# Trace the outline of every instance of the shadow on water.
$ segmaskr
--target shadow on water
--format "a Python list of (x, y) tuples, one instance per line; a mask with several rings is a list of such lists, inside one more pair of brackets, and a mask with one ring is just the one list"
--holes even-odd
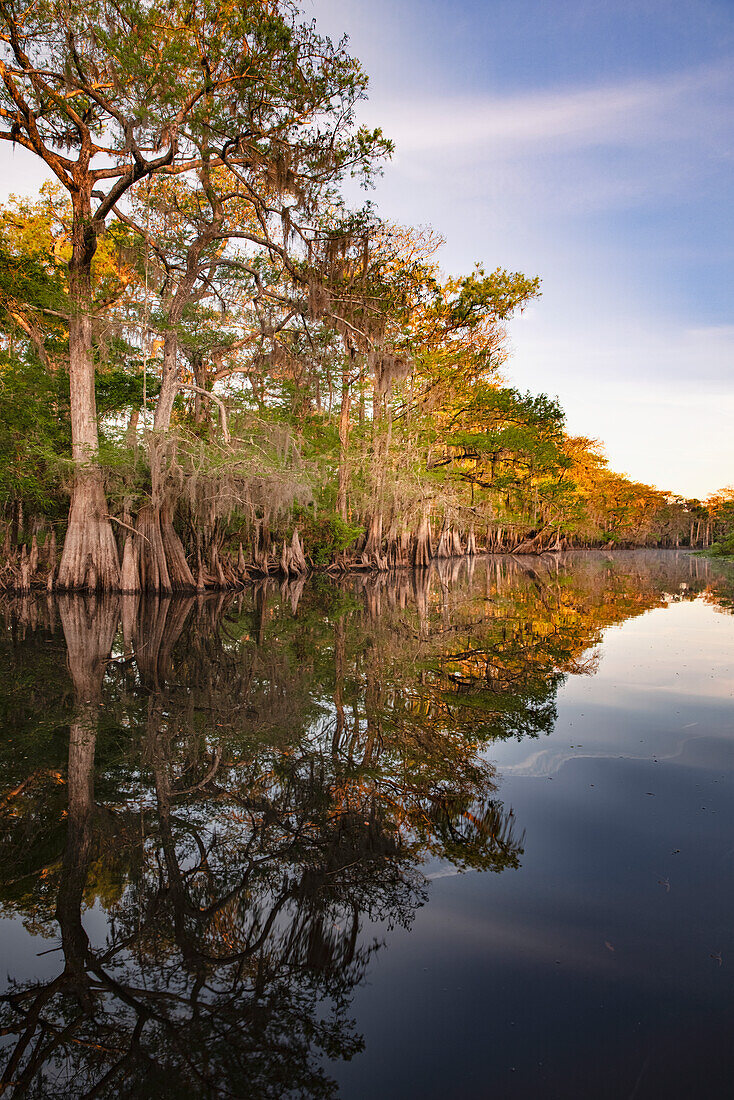
[(670, 601), (707, 593), (713, 602), (726, 603), (729, 582), (708, 562), (687, 554), (629, 554), (622, 566), (601, 554), (518, 562), (504, 557), (441, 562), (429, 570), (278, 586), (269, 580), (235, 596), (142, 600), (138, 597), (19, 599), (0, 605), (4, 617), (0, 818), (0, 915), (21, 923), (40, 946), (36, 972), (16, 970), (1, 1003), (4, 1055), (0, 1092), (15, 1096), (336, 1096), (328, 1063), (356, 1056), (364, 1046), (349, 1001), (394, 927), (407, 928), (427, 897), (426, 860), (495, 873), (520, 866), (524, 838), (511, 810), (499, 802), (490, 746), (499, 739), (546, 736), (554, 728), (556, 693), (566, 674), (594, 673), (594, 647), (606, 626)]

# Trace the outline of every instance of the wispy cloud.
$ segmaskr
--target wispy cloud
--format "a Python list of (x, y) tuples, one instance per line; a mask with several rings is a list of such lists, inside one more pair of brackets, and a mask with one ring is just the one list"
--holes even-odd
[[(465, 150), (475, 157), (488, 147), (507, 156), (522, 154), (529, 148), (538, 151), (552, 149), (561, 151), (607, 145), (637, 146), (685, 138), (706, 139), (722, 155), (731, 155), (734, 145), (730, 124), (730, 99), (734, 91), (734, 66), (718, 64), (664, 77), (569, 90), (551, 90), (510, 97), (464, 97), (378, 100), (370, 106), (369, 116), (378, 119), (395, 141), (399, 156)], [(729, 137), (722, 147), (722, 137)]]

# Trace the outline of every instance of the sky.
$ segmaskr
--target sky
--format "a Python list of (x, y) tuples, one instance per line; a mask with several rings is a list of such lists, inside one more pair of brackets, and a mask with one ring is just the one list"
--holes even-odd
[(509, 326), (510, 359), (504, 372), (512, 386), (560, 396), (570, 432), (603, 440), (612, 467), (636, 479), (687, 496), (704, 497), (734, 480), (734, 0), (337, 0), (305, 0), (304, 11), (333, 36), (348, 32), (351, 50), (370, 76), (370, 97), (361, 114), (395, 141), (396, 151), (372, 197), (384, 217), (410, 224), (430, 224), (447, 239), (439, 259), (446, 273), (464, 274), (477, 262), (541, 276), (543, 296)]
[[(433, 226), (447, 240), (438, 258), (447, 274), (467, 273), (476, 262), (541, 276), (543, 296), (509, 325), (510, 358), (504, 372), (510, 385), (560, 397), (570, 433), (602, 440), (612, 468), (657, 487), (700, 499), (734, 481), (734, 47), (734, 0), (301, 0), (305, 15), (333, 37), (349, 34), (350, 48), (370, 76), (369, 101), (361, 107), (361, 121), (382, 127), (397, 149), (371, 197), (382, 216), (405, 224)], [(32, 193), (46, 177), (42, 166), (23, 150), (0, 149), (0, 201), (10, 192)]]

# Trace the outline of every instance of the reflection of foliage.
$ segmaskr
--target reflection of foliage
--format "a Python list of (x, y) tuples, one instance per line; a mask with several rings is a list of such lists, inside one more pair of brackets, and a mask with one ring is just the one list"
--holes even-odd
[(712, 522), (712, 532), (714, 541), (708, 552), (715, 556), (734, 557), (734, 486), (729, 486), (711, 497), (708, 504)]
[(716, 561), (716, 568), (714, 577), (707, 587), (705, 597), (708, 602), (714, 605), (715, 609), (728, 613), (734, 612), (734, 562), (725, 559)]
[[(49, 983), (20, 982), (3, 999), (2, 1025), (14, 1040), (3, 1083), (14, 1082), (14, 1096), (332, 1096), (325, 1060), (356, 1055), (363, 1044), (347, 1012), (379, 941), (368, 939), (367, 924), (408, 927), (427, 893), (419, 865), (429, 856), (463, 868), (498, 871), (518, 866), (523, 844), (512, 813), (498, 801), (493, 769), (485, 758), (494, 739), (548, 733), (555, 719), (555, 694), (566, 672), (594, 671), (587, 652), (608, 624), (720, 583), (704, 560), (636, 556), (623, 573), (601, 556), (577, 560), (573, 570), (487, 559), (420, 573), (287, 588), (265, 583), (238, 597), (152, 601), (74, 599), (42, 605), (26, 600), (7, 608), (8, 629), (0, 639), (8, 675), (0, 688), (0, 716), (8, 733), (0, 748), (6, 781), (0, 796), (0, 897), (5, 915), (17, 914), (31, 930), (51, 937), (60, 926), (64, 969)], [(93, 905), (108, 916), (106, 940), (92, 948), (81, 922), (82, 909)], [(66, 637), (68, 667), (55, 625), (59, 614)]]

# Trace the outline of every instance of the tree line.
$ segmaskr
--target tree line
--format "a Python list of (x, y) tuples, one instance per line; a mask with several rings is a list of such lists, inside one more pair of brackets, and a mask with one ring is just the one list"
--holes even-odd
[(377, 569), (488, 550), (526, 552), (594, 545), (707, 546), (733, 530), (731, 491), (711, 502), (687, 501), (611, 472), (596, 441), (568, 436), (558, 400), (513, 389), (504, 379), (507, 322), (541, 293), (539, 279), (499, 268), (446, 277), (435, 259), (442, 240), (432, 229), (390, 225), (368, 201), (356, 210), (343, 198), (346, 179), (371, 185), (393, 148), (381, 130), (361, 127), (355, 114), (368, 80), (344, 42), (331, 42), (287, 0), (78, 2), (0, 0), (0, 137), (41, 158), (54, 179), (36, 198), (14, 199), (0, 209), (0, 494), (3, 547), (0, 586), (163, 592), (236, 586), (259, 574), (302, 575), (313, 567)]

